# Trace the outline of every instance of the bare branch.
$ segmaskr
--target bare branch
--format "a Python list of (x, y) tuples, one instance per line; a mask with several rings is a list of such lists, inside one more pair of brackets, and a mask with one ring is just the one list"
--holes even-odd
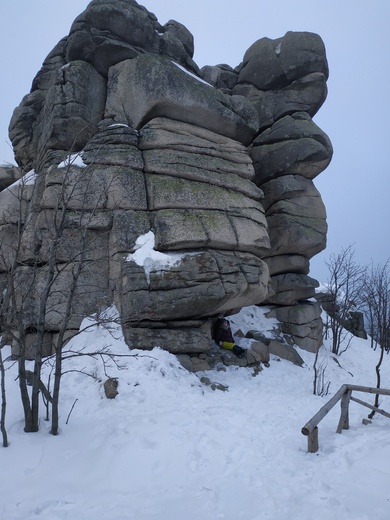
[(348, 328), (348, 323), (351, 317), (351, 312), (357, 309), (361, 303), (362, 288), (364, 283), (364, 278), (365, 268), (358, 265), (355, 261), (352, 246), (349, 246), (337, 255), (331, 255), (330, 259), (326, 262), (329, 272), (329, 277), (326, 297), (323, 302), (323, 307), (329, 315), (329, 328), (332, 332), (332, 353), (339, 355), (347, 350), (350, 343), (346, 329)]

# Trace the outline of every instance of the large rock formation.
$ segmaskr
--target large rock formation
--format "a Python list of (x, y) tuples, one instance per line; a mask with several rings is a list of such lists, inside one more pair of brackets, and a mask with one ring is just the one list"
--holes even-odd
[[(77, 329), (83, 316), (116, 303), (129, 347), (149, 349), (157, 345), (176, 353), (194, 353), (209, 350), (211, 321), (219, 313), (229, 314), (244, 306), (265, 303), (286, 309), (277, 316), (301, 346), (315, 351), (322, 339), (316, 311), (312, 323), (290, 323), (295, 310), (314, 294), (316, 281), (309, 277), (309, 259), (325, 247), (326, 233), (325, 209), (312, 180), (327, 166), (333, 153), (329, 139), (311, 120), (326, 98), (327, 64), (323, 42), (316, 34), (290, 32), (278, 40), (263, 38), (252, 45), (237, 68), (222, 65), (199, 68), (193, 60), (193, 37), (183, 25), (173, 20), (161, 27), (155, 16), (133, 0), (93, 0), (72, 25), (69, 36), (61, 40), (44, 62), (28, 94), (16, 108), (10, 124), (10, 136), (21, 172), (32, 172), (0, 194), (0, 237), (4, 252), (0, 260), (0, 285), (12, 272), (25, 329), (33, 332), (42, 316), (41, 297), (49, 288), (44, 325), (48, 335), (57, 335), (66, 316), (68, 330)], [(52, 285), (46, 287), (54, 264), (56, 272)], [(66, 307), (72, 294), (71, 313)]]

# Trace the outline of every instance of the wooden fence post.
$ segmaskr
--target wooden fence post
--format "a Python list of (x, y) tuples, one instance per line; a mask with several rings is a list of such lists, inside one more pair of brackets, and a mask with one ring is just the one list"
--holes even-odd
[(308, 436), (308, 451), (309, 453), (313, 453), (317, 452), (319, 448), (318, 439), (318, 427), (316, 426)]
[(340, 418), (337, 429), (337, 433), (341, 433), (343, 429), (349, 429), (349, 403), (351, 398), (352, 390), (348, 389), (348, 391), (344, 393), (341, 399), (341, 413)]

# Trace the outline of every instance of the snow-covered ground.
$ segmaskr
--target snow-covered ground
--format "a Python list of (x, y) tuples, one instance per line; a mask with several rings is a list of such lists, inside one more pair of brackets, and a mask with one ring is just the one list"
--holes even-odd
[[(43, 406), (40, 432), (33, 434), (23, 433), (22, 412), (16, 378), (16, 366), (7, 361), (7, 427), (10, 447), (0, 449), (0, 520), (261, 520), (388, 520), (390, 516), (390, 420), (378, 415), (369, 426), (361, 424), (369, 410), (355, 403), (350, 404), (350, 429), (340, 435), (335, 432), (339, 417), (339, 404), (319, 425), (319, 451), (315, 454), (307, 453), (307, 438), (301, 434), (301, 428), (343, 383), (376, 386), (375, 367), (379, 352), (372, 351), (368, 341), (354, 339), (350, 348), (338, 358), (340, 366), (331, 357), (326, 349), (321, 349), (321, 358), (327, 367), (325, 379), (331, 382), (329, 396), (315, 397), (312, 392), (314, 354), (299, 350), (307, 365), (302, 368), (271, 356), (271, 365), (255, 377), (251, 368), (235, 368), (194, 375), (183, 369), (174, 356), (157, 348), (150, 352), (132, 351), (132, 357), (119, 358), (120, 369), (111, 363), (106, 373), (119, 379), (118, 396), (113, 400), (106, 399), (102, 385), (106, 378), (100, 359), (81, 357), (65, 368), (82, 370), (90, 375), (71, 371), (62, 376), (61, 434), (53, 438), (49, 433), (50, 424), (45, 421)], [(129, 354), (119, 331), (113, 337), (104, 329), (98, 327), (72, 340), (72, 349), (97, 350), (105, 346), (117, 354)], [(248, 308), (233, 318), (235, 328), (259, 328), (255, 314)], [(213, 390), (199, 381), (203, 375), (228, 387), (228, 391)], [(390, 357), (385, 355), (382, 372), (383, 386), (390, 387)], [(389, 411), (390, 398), (384, 398), (381, 406)], [(360, 398), (372, 401), (372, 397), (360, 393)], [(9, 347), (3, 347), (3, 356), (9, 355)]]

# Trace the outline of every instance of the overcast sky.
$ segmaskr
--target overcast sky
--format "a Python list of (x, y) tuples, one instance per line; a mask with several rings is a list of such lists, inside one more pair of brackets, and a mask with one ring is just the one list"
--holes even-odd
[[(390, 0), (282, 0), (243, 0), (239, 2), (228, 0), (144, 0), (139, 2), (156, 15), (162, 25), (171, 18), (181, 22), (191, 31), (195, 39), (195, 60), (199, 66), (226, 63), (234, 67), (240, 63), (246, 50), (253, 42), (262, 37), (278, 38), (290, 30), (316, 32), (323, 38), (326, 47), (330, 71), (328, 99), (315, 117), (315, 122), (329, 135), (334, 147), (333, 162), (315, 181), (327, 208), (329, 229), (327, 250), (311, 260), (312, 267), (311, 274), (322, 281), (326, 279), (324, 260), (353, 243), (358, 263), (384, 263), (390, 255), (390, 205), (388, 201), (390, 193), (390, 171), (388, 158), (390, 113), (390, 41), (388, 36), (390, 17)], [(3, 0), (0, 7), (1, 27), (0, 38), (1, 75), (0, 88), (0, 163), (14, 162), (8, 138), (8, 126), (13, 110), (30, 90), (32, 80), (45, 58), (60, 38), (68, 34), (73, 19), (89, 4), (87, 0)]]

